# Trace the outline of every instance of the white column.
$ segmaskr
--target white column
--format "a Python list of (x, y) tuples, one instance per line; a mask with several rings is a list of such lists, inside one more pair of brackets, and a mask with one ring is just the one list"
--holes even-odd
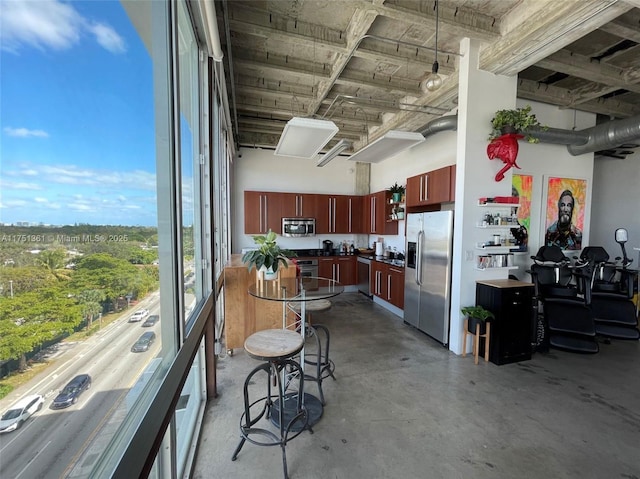
[(507, 271), (479, 271), (475, 269), (476, 243), (488, 240), (486, 231), (474, 227), (483, 212), (476, 206), (479, 196), (511, 196), (511, 170), (506, 173), (504, 181), (496, 182), (494, 178), (503, 165), (499, 159), (489, 160), (486, 151), (494, 111), (516, 108), (517, 78), (496, 75), (478, 69), (480, 42), (466, 38), (461, 41), (461, 54), (459, 69), (459, 98), (457, 140), (455, 222), (453, 250), (450, 338), (449, 349), (457, 354), (462, 354), (462, 339), (463, 317), (460, 312), (461, 307), (475, 304), (475, 283), (477, 279), (496, 279), (509, 277)]

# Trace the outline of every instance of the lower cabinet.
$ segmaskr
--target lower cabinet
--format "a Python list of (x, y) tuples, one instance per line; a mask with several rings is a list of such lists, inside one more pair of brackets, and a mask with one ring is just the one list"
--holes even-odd
[(371, 266), (371, 282), (370, 289), (373, 294), (401, 309), (404, 309), (404, 269), (399, 267), (376, 261), (372, 261)]
[[(515, 280), (488, 280), (476, 282), (476, 305), (482, 306), (493, 313), (495, 318), (491, 319), (489, 361), (499, 365), (531, 359), (532, 349), (532, 335), (534, 320), (533, 298), (534, 288), (533, 284)], [(481, 346), (480, 355), (484, 354), (484, 341)]]
[(350, 255), (345, 256), (340, 256), (322, 257), (318, 258), (318, 273), (320, 277), (326, 278), (330, 278), (344, 285), (357, 285), (356, 268), (356, 256)]

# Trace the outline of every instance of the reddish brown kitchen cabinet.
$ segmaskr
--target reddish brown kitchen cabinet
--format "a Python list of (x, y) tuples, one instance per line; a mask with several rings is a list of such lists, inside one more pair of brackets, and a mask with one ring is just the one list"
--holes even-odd
[(356, 256), (350, 255), (346, 255), (344, 256), (338, 256), (322, 257), (318, 258), (318, 273), (320, 277), (332, 279), (344, 285), (353, 285), (357, 284), (356, 271)]
[(451, 201), (451, 165), (443, 168), (412, 177), (407, 179), (406, 196), (406, 207), (424, 206)]
[(353, 234), (358, 234), (363, 232), (362, 214), (364, 199), (362, 196), (349, 196), (347, 200), (348, 224), (347, 230), (343, 232)]
[(404, 268), (392, 265), (388, 265), (386, 281), (387, 301), (401, 309), (405, 308), (404, 307), (405, 272)]
[(372, 261), (371, 266), (371, 280), (370, 289), (373, 294), (401, 309), (404, 309), (404, 268), (377, 261)]
[(282, 217), (295, 218), (316, 218), (318, 205), (317, 204), (319, 195), (314, 194), (292, 193), (276, 193), (281, 196), (280, 200), (282, 205)]
[(370, 194), (364, 197), (365, 204), (363, 206), (363, 226), (364, 232), (369, 234), (392, 235), (398, 234), (398, 221), (390, 219), (386, 212), (391, 196), (391, 194), (385, 190), (379, 192)]
[(318, 257), (318, 277), (333, 279), (334, 269), (334, 257), (331, 256), (327, 257)]
[(318, 199), (317, 202), (316, 227), (317, 234), (354, 234), (362, 232), (362, 197), (358, 196), (340, 195), (316, 195)]
[(456, 179), (456, 165), (452, 165), (451, 167), (450, 165), (450, 188), (449, 201), (453, 202), (455, 201)]
[(244, 191), (244, 213), (245, 221), (244, 230), (245, 234), (262, 234), (267, 233), (269, 229), (278, 234), (282, 234), (282, 227), (281, 223), (283, 199), (282, 193), (250, 191)]
[(357, 284), (356, 265), (356, 257), (351, 255), (341, 256), (335, 258), (336, 273), (334, 279), (343, 285), (353, 285)]

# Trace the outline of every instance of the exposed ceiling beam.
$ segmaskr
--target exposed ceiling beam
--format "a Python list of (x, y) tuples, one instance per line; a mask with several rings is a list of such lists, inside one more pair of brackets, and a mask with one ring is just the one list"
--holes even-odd
[(525, 0), (506, 15), (503, 24), (507, 30), (500, 40), (482, 50), (480, 57), (480, 68), (497, 74), (514, 75), (585, 35), (588, 32), (596, 29), (632, 8), (630, 5), (614, 0), (582, 0), (578, 1), (534, 0)]

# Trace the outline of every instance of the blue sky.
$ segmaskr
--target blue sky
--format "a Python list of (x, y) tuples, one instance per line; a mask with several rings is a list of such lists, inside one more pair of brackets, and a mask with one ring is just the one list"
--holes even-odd
[(0, 0), (0, 223), (11, 224), (21, 221), (57, 225), (81, 223), (153, 226), (157, 225), (155, 170), (155, 145), (152, 72), (151, 59), (120, 3), (116, 1)]

